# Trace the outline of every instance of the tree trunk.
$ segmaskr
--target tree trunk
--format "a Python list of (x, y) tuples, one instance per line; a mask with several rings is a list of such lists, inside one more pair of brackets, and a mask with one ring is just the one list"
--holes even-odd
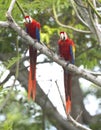
[(75, 120), (76, 118), (78, 122), (83, 123), (90, 123), (88, 122), (92, 119), (91, 118), (90, 114), (86, 111), (83, 101), (83, 95), (80, 87), (79, 78), (77, 75), (74, 75), (72, 81), (72, 116), (73, 116)]

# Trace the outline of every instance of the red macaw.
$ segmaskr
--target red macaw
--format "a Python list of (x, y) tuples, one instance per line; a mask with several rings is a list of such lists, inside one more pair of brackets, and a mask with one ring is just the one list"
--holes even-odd
[[(29, 45), (29, 49), (30, 63), (29, 77), (28, 86), (28, 96), (29, 100), (31, 95), (34, 101), (35, 98), (36, 92), (36, 67), (37, 53), (37, 49), (33, 48), (33, 46), (31, 45)], [(39, 43), (40, 41), (40, 23), (33, 19), (29, 16), (25, 16), (25, 25), (27, 33), (33, 38), (38, 40)]]
[[(59, 49), (59, 53), (62, 58), (64, 58), (64, 60), (68, 61), (73, 64), (74, 64), (75, 56), (75, 46), (74, 42), (70, 39), (68, 37), (66, 33), (67, 32), (60, 32), (60, 38), (58, 42)], [(72, 78), (72, 74), (66, 70), (64, 69), (66, 68), (63, 68), (64, 72), (64, 82), (65, 92), (66, 106), (66, 113), (69, 114), (71, 110), (71, 84), (72, 86), (71, 82)]]

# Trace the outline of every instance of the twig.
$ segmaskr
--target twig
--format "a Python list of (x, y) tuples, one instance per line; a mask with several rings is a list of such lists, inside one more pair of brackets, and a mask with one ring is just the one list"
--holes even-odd
[(89, 16), (91, 21), (96, 34), (96, 36), (98, 40), (99, 43), (101, 43), (101, 38), (99, 34), (98, 29), (95, 27), (97, 27), (93, 19), (92, 13), (91, 12), (91, 8), (89, 6)]
[(78, 128), (80, 128), (80, 130), (93, 130), (89, 128), (84, 126), (76, 121), (69, 115), (68, 114), (68, 118), (71, 123)]
[(76, 0), (74, 0), (77, 5), (85, 9), (87, 9), (87, 7), (83, 6), (85, 5), (79, 4), (81, 3)]
[(87, 27), (89, 27), (87, 23), (81, 18), (74, 4), (74, 1), (72, 0), (70, 0), (71, 3), (77, 16), (80, 21)]
[(93, 10), (96, 15), (101, 19), (101, 15), (99, 14), (93, 5), (90, 1), (91, 0), (87, 0), (88, 3)]
[(16, 3), (21, 12), (23, 16), (24, 18), (26, 14), (23, 9), (20, 5), (18, 1), (16, 0)]
[(75, 120), (78, 121), (78, 120), (82, 114), (83, 112), (82, 110), (78, 116), (77, 116)]
[[(8, 82), (8, 79), (12, 76), (12, 72), (10, 70), (10, 72), (5, 79), (1, 82), (0, 81), (0, 86), (2, 86), (7, 80)], [(1, 78), (1, 74), (0, 76)]]
[(65, 107), (66, 109), (63, 98), (60, 91), (57, 81), (55, 81), (59, 94), (64, 108), (65, 112), (66, 115), (66, 110)]
[[(95, 13), (94, 16), (95, 22), (98, 26), (98, 17)], [(94, 0), (93, 1), (94, 8), (96, 8), (96, 1)]]
[(80, 30), (72, 27), (72, 26), (65, 25), (61, 23), (60, 22), (58, 19), (55, 8), (55, 5), (53, 3), (53, 11), (56, 22), (62, 27), (66, 28), (71, 29), (74, 31), (81, 33), (91, 34), (90, 33), (92, 32), (88, 31)]

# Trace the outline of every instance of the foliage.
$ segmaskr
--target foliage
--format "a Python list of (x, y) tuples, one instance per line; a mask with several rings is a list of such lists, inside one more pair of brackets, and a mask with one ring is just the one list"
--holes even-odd
[[(43, 124), (43, 120), (42, 122), (43, 117), (42, 112), (39, 106), (38, 106), (34, 103), (33, 102), (33, 101), (28, 102), (26, 97), (23, 96), (23, 93), (21, 91), (16, 90), (12, 91), (12, 92), (10, 96), (9, 103), (8, 101), (5, 107), (0, 114), (0, 117), (2, 113), (3, 115), (4, 113), (6, 120), (2, 121), (0, 121), (0, 130), (25, 130), (29, 129), (30, 130), (35, 129), (42, 130)], [(0, 100), (0, 104), (2, 104), (5, 99), (5, 98), (7, 94), (7, 90), (6, 93), (4, 91), (2, 95), (0, 95), (2, 98)], [(47, 129), (51, 126), (49, 125), (48, 124)], [(20, 96), (21, 96), (20, 98), (16, 98)], [(24, 95), (26, 95), (26, 93), (24, 92), (25, 94)], [(8, 91), (9, 93), (9, 88)]]

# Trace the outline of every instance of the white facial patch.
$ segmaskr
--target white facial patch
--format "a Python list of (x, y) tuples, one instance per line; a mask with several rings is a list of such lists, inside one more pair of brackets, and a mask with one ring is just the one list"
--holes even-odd
[(63, 40), (66, 40), (67, 39), (67, 35), (66, 32), (64, 32), (60, 34), (60, 38)]
[(31, 23), (32, 22), (32, 18), (30, 17), (25, 19), (26, 23)]
[(64, 34), (62, 32), (60, 35), (61, 40), (62, 39), (64, 39)]

